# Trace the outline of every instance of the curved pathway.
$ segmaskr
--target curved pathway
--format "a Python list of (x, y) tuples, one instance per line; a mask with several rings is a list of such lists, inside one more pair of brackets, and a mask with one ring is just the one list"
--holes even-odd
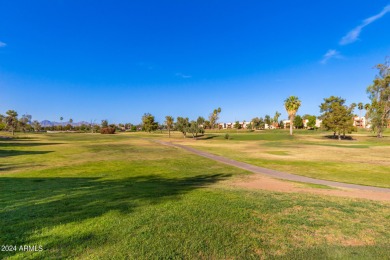
[(390, 192), (390, 188), (384, 188), (345, 183), (332, 181), (323, 180), (292, 174), (269, 169), (230, 159), (225, 157), (212, 154), (207, 152), (201, 151), (191, 147), (186, 146), (163, 141), (159, 140), (152, 140), (163, 145), (180, 148), (198, 155), (229, 165), (249, 171), (254, 173), (261, 174), (275, 178), (293, 181), (324, 185), (336, 187), (363, 190), (381, 192)]

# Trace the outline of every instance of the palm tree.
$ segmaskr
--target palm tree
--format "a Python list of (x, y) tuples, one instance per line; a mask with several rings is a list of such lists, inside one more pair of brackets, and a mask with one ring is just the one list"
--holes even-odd
[(290, 96), (284, 101), (284, 105), (289, 116), (290, 122), (290, 135), (293, 135), (293, 122), (296, 114), (298, 110), (301, 105), (301, 102), (298, 97), (294, 96)]
[(11, 129), (12, 133), (13, 136), (14, 134), (15, 128), (17, 127), (18, 119), (17, 120), (18, 113), (16, 111), (12, 110), (9, 110), (5, 113), (9, 116), (6, 117), (6, 122), (7, 126)]
[(365, 117), (366, 119), (366, 125), (367, 127), (368, 120), (369, 114), (368, 116), (371, 105), (368, 103), (367, 102), (364, 106), (364, 108), (366, 111)]
[(165, 117), (166, 119), (165, 124), (166, 124), (168, 129), (169, 137), (170, 139), (170, 131), (173, 126), (174, 120), (175, 119), (171, 116), (167, 116)]
[(61, 115), (60, 119), (61, 123), (61, 132), (63, 127), (62, 125), (63, 117)]
[(277, 110), (274, 116), (274, 121), (276, 124), (277, 125), (278, 124), (278, 120), (281, 114), (281, 112), (280, 114)]
[(360, 112), (359, 113), (359, 117), (360, 127), (364, 126), (362, 125), (361, 112), (362, 111), (364, 106), (362, 102), (359, 102), (358, 105), (357, 105)]

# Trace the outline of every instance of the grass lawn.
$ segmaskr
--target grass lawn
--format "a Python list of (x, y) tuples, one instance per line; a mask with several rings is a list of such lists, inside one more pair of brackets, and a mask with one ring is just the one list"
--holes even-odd
[(379, 139), (366, 131), (361, 131), (353, 136), (353, 140), (346, 140), (340, 141), (328, 138), (329, 132), (311, 131), (306, 130), (296, 131), (294, 136), (289, 136), (287, 131), (281, 130), (272, 130), (268, 131), (229, 133), (231, 139), (226, 140), (223, 133), (210, 133), (198, 140), (177, 138), (172, 140), (203, 150), (237, 160), (264, 167), (320, 179), (331, 180), (350, 183), (390, 188), (390, 137)]
[[(234, 188), (226, 184), (249, 173), (174, 148), (162, 146), (141, 138), (145, 135), (127, 134), (108, 135), (92, 134), (40, 134), (0, 140), (0, 245), (42, 245), (43, 252), (0, 252), (0, 258), (11, 259), (41, 259), (66, 258), (90, 259), (213, 258), (308, 258), (312, 259), (321, 258), (387, 258), (390, 247), (389, 204), (362, 200), (338, 198), (295, 193), (290, 194)], [(268, 156), (287, 156), (276, 153)]]

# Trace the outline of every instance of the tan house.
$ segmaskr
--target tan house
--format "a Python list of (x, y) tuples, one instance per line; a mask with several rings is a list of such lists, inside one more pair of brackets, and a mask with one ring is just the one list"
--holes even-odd
[[(235, 124), (235, 122), (229, 122), (227, 123), (219, 123), (218, 126), (219, 129), (233, 129)], [(247, 129), (250, 123), (251, 122), (242, 121), (244, 122), (239, 122), (239, 123), (241, 127), (241, 129)]]
[[(283, 120), (284, 128), (289, 128), (290, 126), (290, 120)], [(316, 124), (314, 125), (318, 128), (322, 127), (321, 126), (322, 120), (318, 119), (316, 119)], [(307, 128), (308, 119), (304, 119), (303, 121), (304, 127), (305, 128)]]
[(352, 119), (354, 120), (353, 125), (359, 128), (366, 128), (368, 127), (367, 122), (365, 117), (362, 117), (356, 116)]

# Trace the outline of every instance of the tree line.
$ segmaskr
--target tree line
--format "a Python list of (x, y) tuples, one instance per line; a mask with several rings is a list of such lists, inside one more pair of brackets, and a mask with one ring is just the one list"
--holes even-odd
[[(136, 131), (141, 130), (149, 132), (164, 129), (168, 130), (169, 136), (172, 130), (180, 131), (185, 138), (190, 133), (194, 138), (204, 133), (205, 129), (212, 129), (219, 128), (218, 124), (221, 108), (215, 108), (206, 119), (200, 115), (196, 120), (191, 120), (187, 117), (177, 117), (176, 120), (171, 116), (166, 116), (163, 125), (156, 122), (154, 116), (149, 113), (145, 113), (142, 117), (142, 123), (138, 125), (134, 125), (129, 123), (123, 124), (108, 124), (107, 120), (102, 120), (101, 124), (90, 123), (77, 126), (73, 126), (73, 120), (71, 119), (63, 126), (63, 116), (60, 117), (61, 124), (54, 126), (42, 126), (38, 120), (32, 120), (32, 115), (24, 114), (19, 119), (18, 114), (15, 110), (8, 110), (5, 115), (0, 115), (0, 130), (6, 130), (11, 132), (20, 131), (24, 132), (35, 131), (73, 131), (111, 133), (115, 133), (115, 131)], [(390, 58), (387, 58), (383, 64), (379, 64), (374, 67), (378, 70), (378, 74), (366, 91), (370, 100), (368, 104), (358, 103), (346, 104), (346, 99), (340, 97), (332, 96), (325, 98), (323, 103), (319, 106), (321, 115), (317, 118), (322, 120), (321, 127), (327, 130), (333, 131), (334, 136), (340, 138), (346, 134), (356, 130), (353, 124), (354, 110), (357, 106), (360, 112), (360, 119), (362, 110), (366, 110), (365, 117), (378, 138), (382, 138), (384, 129), (390, 125)], [(307, 120), (306, 126), (310, 129), (315, 129), (317, 117), (314, 115), (305, 115), (301, 117), (297, 113), (302, 103), (297, 96), (290, 96), (284, 101), (284, 105), (289, 117), (290, 136), (293, 134), (293, 129), (304, 128), (303, 120)], [(249, 130), (265, 129), (266, 125), (270, 128), (284, 128), (284, 124), (282, 120), (279, 121), (280, 114), (277, 110), (274, 116), (266, 115), (264, 117), (255, 117), (246, 125)], [(243, 126), (237, 120), (232, 127), (239, 129)]]
[[(188, 117), (177, 117), (175, 122), (174, 117), (168, 115), (165, 118), (164, 124), (162, 125), (168, 132), (169, 138), (171, 135), (171, 131), (174, 130), (181, 132), (185, 138), (190, 133), (194, 139), (200, 135), (204, 134), (205, 129), (214, 129), (218, 127), (219, 116), (222, 110), (218, 107), (212, 111), (209, 116), (207, 121), (204, 117), (200, 116), (195, 120), (190, 121)], [(142, 130), (149, 132), (157, 130), (159, 126), (159, 123), (155, 121), (155, 117), (149, 113), (145, 113), (142, 117)]]
[(73, 120), (71, 117), (67, 122), (63, 123), (63, 117), (60, 117), (61, 123), (56, 125), (44, 126), (37, 120), (32, 120), (32, 116), (28, 114), (24, 114), (20, 118), (18, 113), (14, 110), (8, 110), (5, 115), (0, 114), (0, 131), (8, 131), (12, 133), (13, 136), (16, 131), (23, 132), (29, 132), (52, 131), (63, 131), (86, 132), (90, 132), (95, 133), (99, 132), (106, 133), (106, 132), (115, 133), (115, 131), (136, 131), (141, 129), (141, 125), (134, 125), (130, 123), (108, 124), (108, 120), (102, 120), (101, 124), (97, 124), (91, 121), (91, 123), (87, 124), (84, 123), (76, 126), (73, 124)]
[[(354, 123), (354, 109), (357, 107), (360, 112), (359, 118), (362, 118), (361, 113), (364, 108), (367, 111), (365, 117), (371, 127), (371, 130), (376, 133), (377, 137), (379, 138), (383, 137), (383, 132), (390, 124), (390, 60), (388, 57), (383, 64), (379, 64), (374, 67), (378, 70), (378, 74), (371, 85), (366, 90), (371, 102), (364, 105), (362, 102), (346, 105), (346, 99), (340, 97), (332, 96), (324, 98), (324, 102), (320, 104), (320, 112), (322, 113), (318, 118), (322, 120), (322, 124), (321, 125), (324, 129), (333, 131), (333, 135), (338, 137), (339, 141), (346, 134), (356, 130)], [(296, 117), (295, 116), (302, 102), (295, 96), (291, 96), (285, 100), (285, 107), (290, 119), (293, 124), (290, 124), (290, 133), (292, 136), (293, 130), (293, 125), (297, 124)], [(312, 117), (308, 117), (309, 121), (315, 119)]]

